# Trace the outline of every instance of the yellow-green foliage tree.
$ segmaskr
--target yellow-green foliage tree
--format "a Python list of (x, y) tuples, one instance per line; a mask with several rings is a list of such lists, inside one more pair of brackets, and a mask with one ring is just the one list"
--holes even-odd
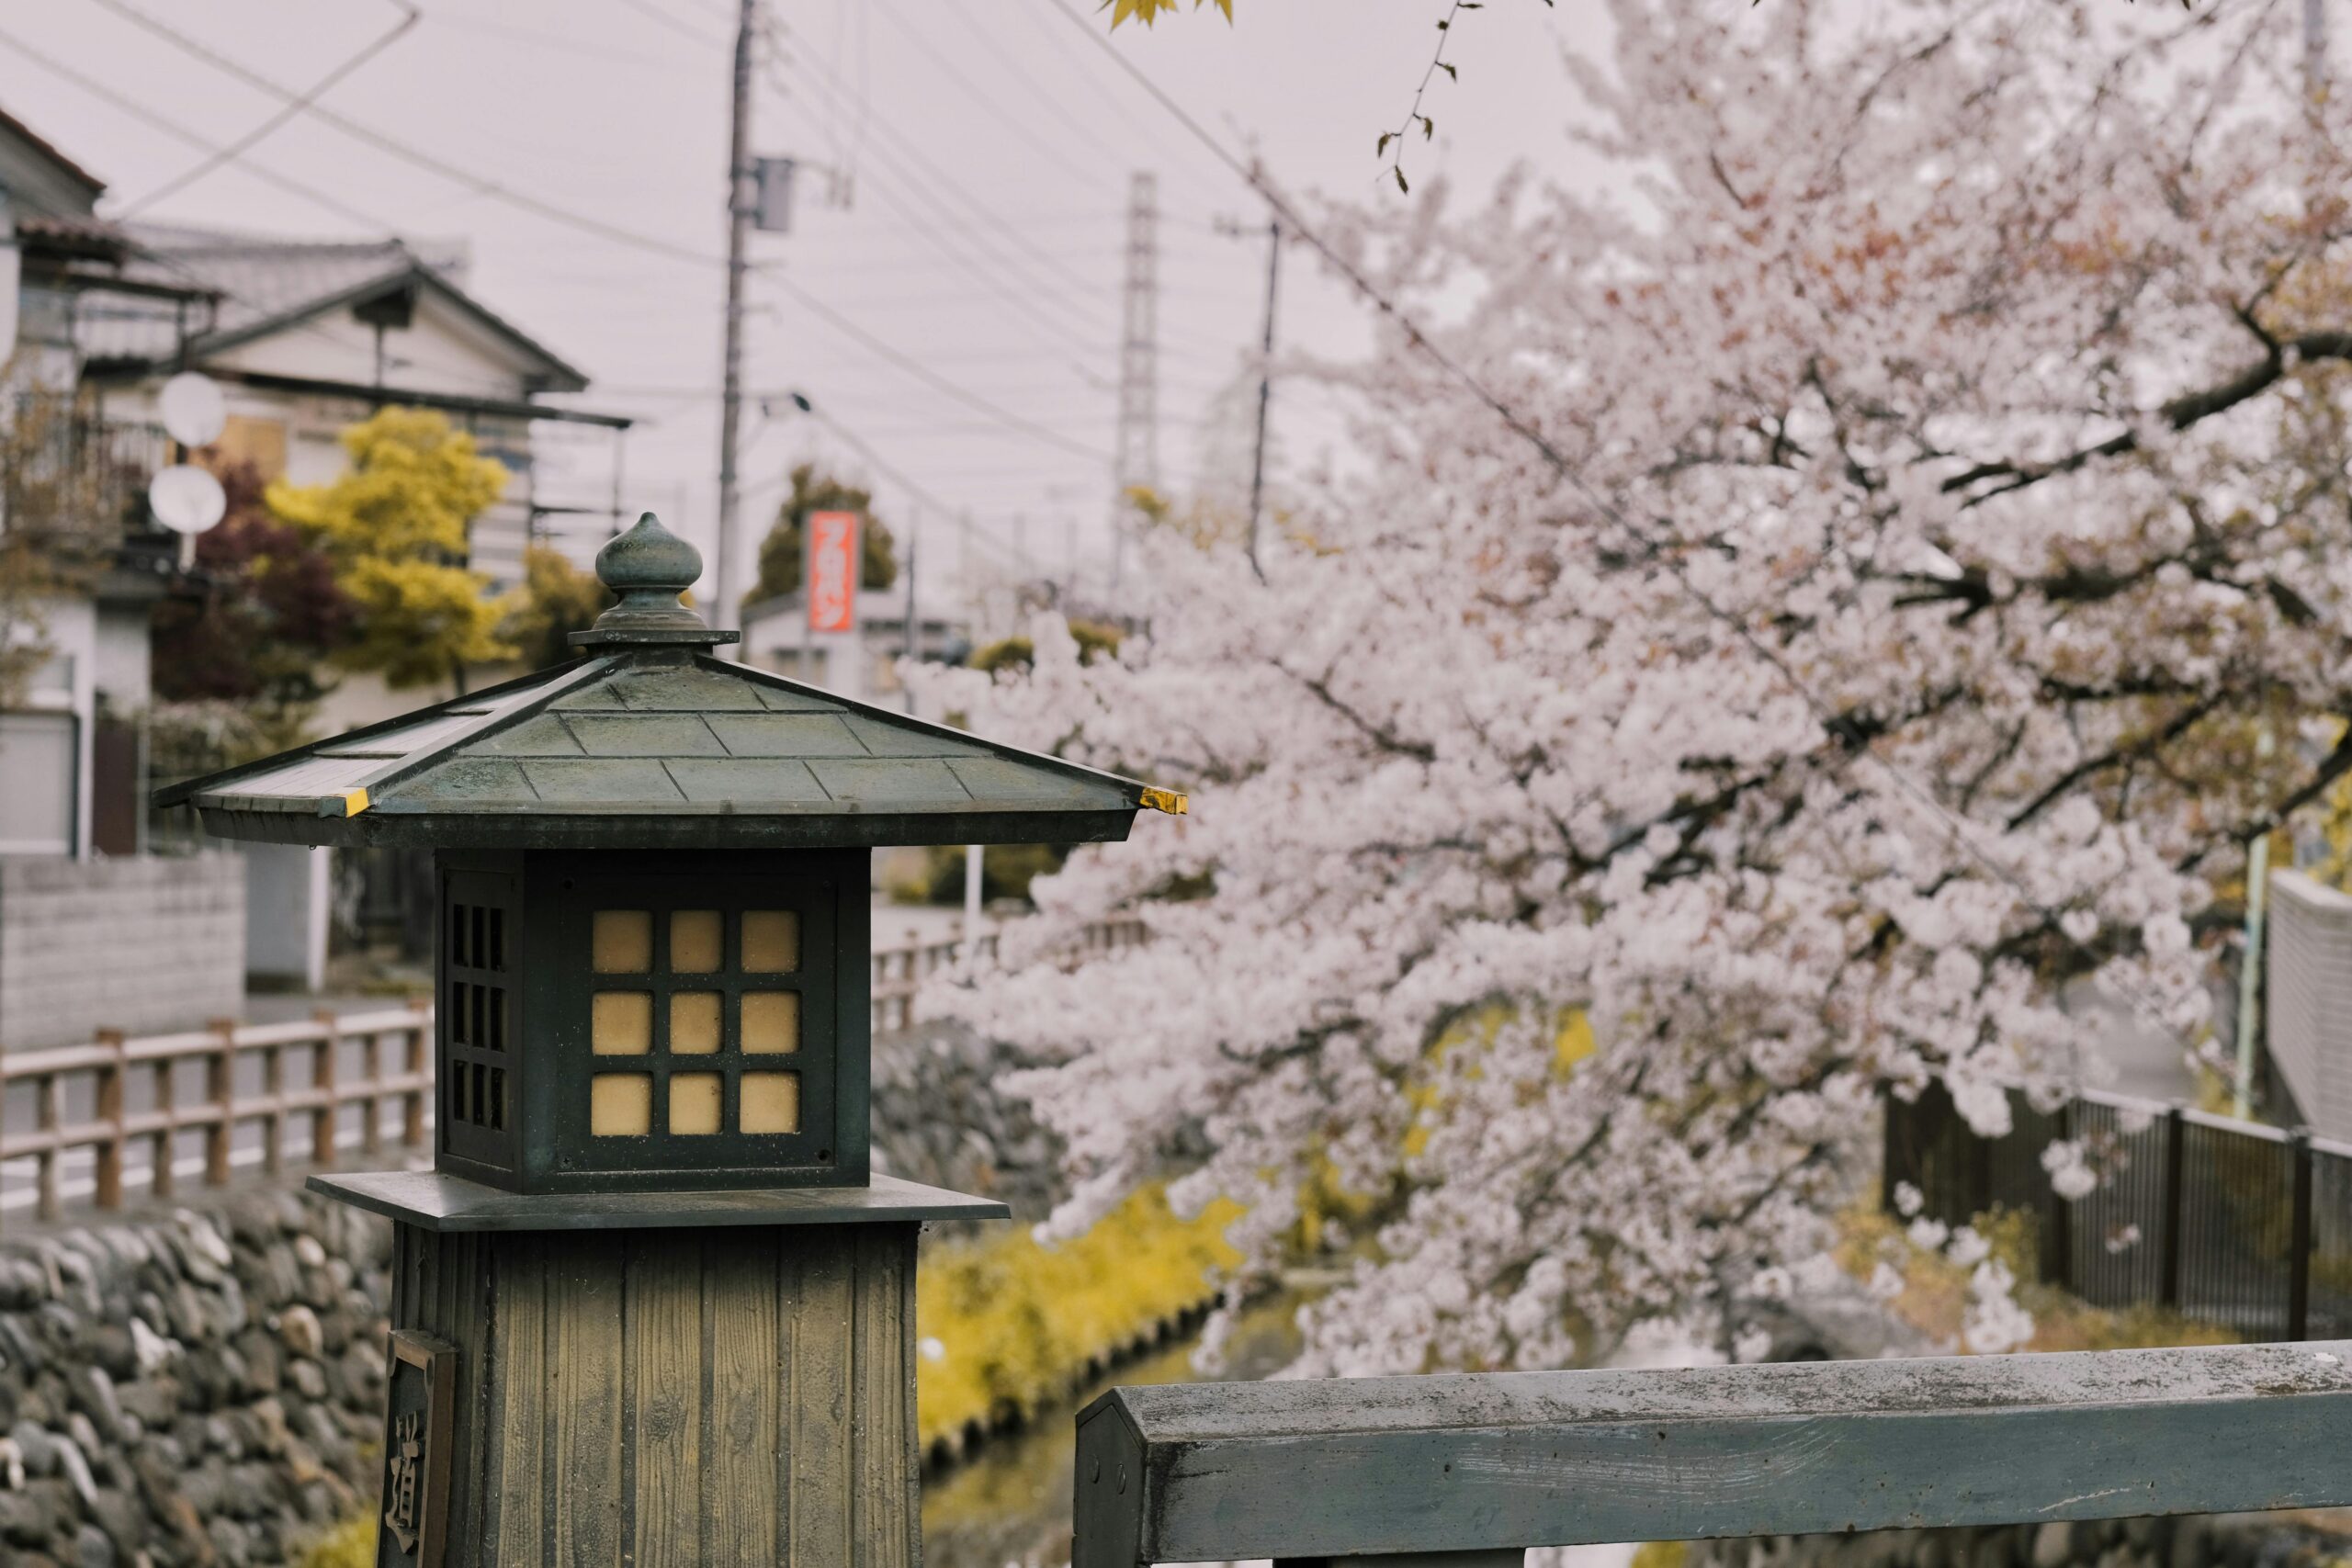
[(541, 543), (527, 546), (524, 558), (524, 582), (510, 601), (499, 635), (514, 648), (523, 663), (536, 669), (566, 661), (581, 651), (569, 643), (569, 634), (589, 628), (600, 613), (616, 601), (593, 573), (579, 569), (562, 551)]
[(939, 1345), (918, 1367), (918, 1427), (925, 1445), (1003, 1416), (1025, 1417), (1069, 1393), (1089, 1368), (1156, 1334), (1159, 1325), (1213, 1298), (1239, 1258), (1222, 1237), (1240, 1212), (1229, 1202), (1216, 1201), (1190, 1220), (1170, 1212), (1163, 1187), (1154, 1182), (1138, 1189), (1082, 1235), (1057, 1247), (1042, 1244), (1025, 1228), (997, 1235), (977, 1244), (930, 1249), (916, 1280), (919, 1332)]
[(478, 454), (473, 439), (432, 411), (388, 407), (342, 434), (351, 467), (323, 486), (270, 485), (266, 498), (272, 512), (318, 541), (334, 561), (338, 586), (356, 608), (355, 636), (334, 658), (344, 668), (379, 672), (393, 688), (462, 678), (466, 665), (511, 659), (515, 651), (497, 635), (505, 606), (486, 594), (487, 578), (464, 565), (469, 524), (501, 495), (507, 477), (502, 465)]
[(844, 511), (860, 514), (861, 588), (874, 590), (891, 587), (899, 571), (891, 529), (874, 513), (871, 492), (818, 471), (812, 464), (803, 463), (790, 470), (790, 490), (760, 548), (757, 581), (745, 598), (746, 604), (794, 593), (799, 589), (804, 564), (804, 519), (812, 512)]

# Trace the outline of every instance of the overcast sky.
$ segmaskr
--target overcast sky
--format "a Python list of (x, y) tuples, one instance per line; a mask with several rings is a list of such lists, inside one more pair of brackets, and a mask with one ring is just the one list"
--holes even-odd
[[(1265, 265), (1264, 239), (1220, 236), (1219, 220), (1264, 221), (1248, 189), (1071, 24), (1060, 3), (1107, 32), (1091, 0), (767, 0), (775, 40), (763, 50), (753, 115), (755, 148), (845, 171), (849, 205), (831, 209), (823, 174), (807, 175), (792, 234), (755, 236), (754, 258), (967, 399), (887, 362), (763, 277), (753, 279), (747, 358), (745, 570), (795, 461), (811, 455), (877, 489), (877, 507), (903, 534), (916, 504), (909, 491), (804, 415), (759, 416), (756, 397), (799, 389), (940, 502), (975, 517), (975, 543), (935, 513), (922, 520), (936, 582), (1021, 547), (1045, 571), (1106, 552), (1126, 202), (1136, 171), (1155, 173), (1159, 190), (1159, 449), (1166, 489), (1196, 483), (1207, 438), (1245, 426)], [(708, 549), (714, 532), (731, 0), (421, 0), (422, 21), (326, 95), (328, 105), (416, 150), (685, 255), (596, 236), (416, 166), (308, 118), (294, 118), (234, 164), (141, 210), (141, 215), (315, 237), (396, 232), (469, 243), (477, 294), (593, 377), (580, 405), (642, 418), (626, 450), (625, 504), (655, 509)], [(1375, 136), (1399, 120), (1429, 62), (1442, 0), (1238, 0), (1232, 28), (1211, 12), (1116, 33), (1111, 41), (1221, 141), (1296, 188), (1373, 202), (1399, 201), (1373, 156)], [(52, 0), (0, 17), (0, 103), (111, 186), (106, 210), (119, 211), (204, 159), (202, 151), (27, 58), (22, 42), (90, 74), (144, 110), (217, 143), (238, 138), (274, 114), (277, 99), (157, 38), (98, 0)], [(1438, 78), (1426, 102), (1439, 132), (1409, 167), (1481, 188), (1517, 158), (1573, 176), (1560, 48), (1596, 9), (1589, 1), (1494, 0), (1454, 29), (1459, 84)], [(252, 71), (307, 87), (400, 19), (389, 0), (122, 0), (189, 30)], [(1340, 353), (1363, 342), (1362, 309), (1297, 252), (1285, 256), (1280, 333), (1288, 344)], [(603, 504), (610, 469), (605, 438), (552, 426), (551, 497)], [(1293, 472), (1339, 439), (1333, 412), (1305, 389), (1275, 398), (1279, 458)], [(270, 174), (331, 193), (348, 212), (271, 182)]]

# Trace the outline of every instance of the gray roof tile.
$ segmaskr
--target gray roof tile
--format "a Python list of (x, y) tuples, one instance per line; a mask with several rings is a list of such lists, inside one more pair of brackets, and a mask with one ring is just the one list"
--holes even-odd
[(380, 793), (381, 803), (432, 798), (448, 794), (462, 794), (469, 802), (487, 807), (536, 803), (539, 797), (526, 778), (521, 762), (511, 760), (461, 755), (437, 764), (427, 771), (395, 783)]
[(581, 745), (561, 719), (551, 714), (537, 714), (511, 728), (490, 735), (468, 750), (486, 754), (520, 757), (537, 756), (575, 756), (582, 754)]
[[(863, 705), (716, 660), (599, 655), (424, 711), (372, 737), (345, 738), (179, 787), (209, 809), (294, 815), (317, 820), (321, 842), (398, 830), (405, 841), (447, 842), (440, 822), (472, 821), (458, 842), (533, 842), (527, 820), (592, 817), (706, 820), (666, 842), (919, 842), (942, 833), (959, 842), (1048, 840), (1064, 825), (1089, 838), (1122, 829), (1123, 816), (1161, 791)], [(824, 827), (821, 818), (891, 818), (891, 825)], [(936, 827), (913, 826), (912, 818), (939, 818)]]
[(605, 758), (725, 755), (727, 750), (702, 718), (695, 714), (574, 714), (563, 720), (586, 757)]
[(943, 799), (959, 808), (970, 807), (970, 797), (944, 761), (935, 759), (820, 759), (807, 764), (833, 800), (863, 808), (938, 809)]
[(747, 758), (864, 756), (870, 754), (839, 713), (763, 713), (752, 715), (715, 715), (707, 722), (730, 755)]
[(673, 778), (689, 801), (699, 803), (729, 803), (739, 811), (778, 806), (798, 808), (826, 804), (831, 799), (811, 773), (807, 763), (797, 761), (743, 758), (712, 759), (689, 758), (672, 761), (667, 765)]
[(613, 810), (628, 806), (682, 801), (684, 797), (658, 758), (529, 759), (512, 765), (520, 767), (541, 801), (592, 804)]
[(1052, 774), (997, 757), (950, 758), (947, 765), (978, 807), (1017, 809), (1116, 809), (1125, 800), (1119, 789), (1109, 782)]
[(785, 712), (841, 712), (840, 705), (829, 702), (816, 694), (759, 683), (753, 687), (762, 702), (771, 710)]
[(662, 667), (626, 672), (605, 685), (631, 711), (662, 712), (762, 711), (763, 706), (756, 691), (740, 679), (695, 667)]
[(846, 724), (872, 756), (895, 758), (966, 756), (978, 757), (989, 754), (991, 749), (982, 743), (944, 733), (934, 727), (897, 724), (865, 714), (845, 714)]

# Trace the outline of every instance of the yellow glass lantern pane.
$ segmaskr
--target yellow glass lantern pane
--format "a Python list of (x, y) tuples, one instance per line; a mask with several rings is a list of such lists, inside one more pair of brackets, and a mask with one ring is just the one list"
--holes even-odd
[(669, 1050), (683, 1054), (707, 1054), (718, 1052), (721, 1044), (722, 995), (716, 992), (681, 992), (671, 995), (669, 1021)]
[(669, 1080), (669, 1131), (673, 1134), (698, 1135), (718, 1134), (721, 1124), (721, 1077), (716, 1074), (673, 1074)]
[(647, 1054), (651, 1049), (652, 998), (648, 992), (594, 992), (592, 1000), (592, 1053), (602, 1055)]
[(722, 915), (717, 910), (677, 910), (670, 916), (669, 948), (669, 968), (674, 973), (704, 974), (718, 972), (723, 963)]
[(643, 910), (595, 910), (592, 921), (592, 969), (598, 974), (641, 974), (650, 971), (652, 953), (650, 912)]
[(741, 917), (741, 968), (748, 974), (796, 973), (799, 966), (799, 936), (797, 912), (786, 910), (746, 910)]
[(792, 1134), (800, 1131), (798, 1074), (787, 1072), (744, 1073), (740, 1081), (739, 1131), (748, 1134)]
[(799, 995), (790, 991), (747, 991), (741, 996), (741, 1049), (746, 1053), (771, 1054), (797, 1052), (800, 1042)]
[(651, 1132), (651, 1077), (641, 1074), (603, 1074), (591, 1078), (591, 1131), (595, 1136), (644, 1136)]

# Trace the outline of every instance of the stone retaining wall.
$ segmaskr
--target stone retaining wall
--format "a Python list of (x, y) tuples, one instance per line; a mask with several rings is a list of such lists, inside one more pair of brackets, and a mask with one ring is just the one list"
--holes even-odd
[(20, 1568), (266, 1568), (298, 1560), (310, 1541), (362, 1506), (374, 1491), (380, 1430), (390, 1228), (383, 1221), (308, 1197), (255, 1190), (150, 1221), (123, 1220), (0, 1246), (0, 1563)]

